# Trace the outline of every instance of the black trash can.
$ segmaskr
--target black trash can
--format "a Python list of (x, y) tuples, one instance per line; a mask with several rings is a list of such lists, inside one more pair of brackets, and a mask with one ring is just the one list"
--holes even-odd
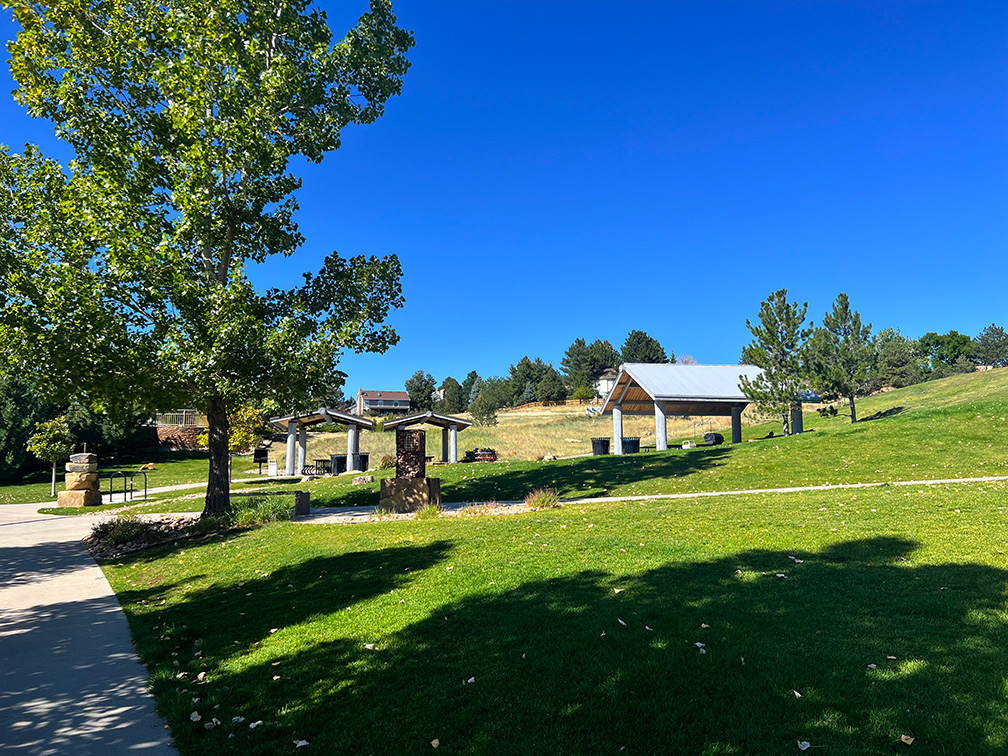
[(368, 471), (369, 463), (369, 453), (360, 453), (356, 455), (356, 462), (353, 469), (364, 472)]
[(592, 452), (594, 456), (601, 456), (608, 455), (610, 451), (610, 438), (606, 437), (602, 438), (591, 438), (592, 448)]
[(640, 437), (622, 437), (623, 454), (632, 454), (640, 452)]
[(721, 433), (709, 432), (704, 435), (704, 441), (707, 446), (714, 446), (724, 444), (724, 437)]
[(330, 456), (331, 470), (333, 475), (338, 475), (347, 471), (347, 454), (336, 454)]

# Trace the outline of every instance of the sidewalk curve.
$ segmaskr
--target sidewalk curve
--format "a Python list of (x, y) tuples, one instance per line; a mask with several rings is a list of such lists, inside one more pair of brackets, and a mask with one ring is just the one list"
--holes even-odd
[(106, 578), (81, 541), (96, 520), (90, 517), (65, 517), (37, 515), (38, 504), (0, 506), (0, 753), (109, 755), (130, 754), (165, 756), (177, 754), (148, 690), (148, 674), (135, 653), (125, 616)]

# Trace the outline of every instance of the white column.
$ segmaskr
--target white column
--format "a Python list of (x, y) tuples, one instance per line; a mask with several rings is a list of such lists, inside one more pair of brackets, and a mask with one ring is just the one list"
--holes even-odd
[(450, 438), (450, 444), (449, 463), (458, 463), (458, 429), (456, 424), (451, 424), (449, 436)]
[(664, 401), (655, 401), (655, 429), (656, 451), (663, 451), (667, 450), (667, 426), (666, 405)]
[(619, 456), (623, 454), (622, 440), (623, 432), (622, 409), (620, 404), (614, 404), (612, 412), (613, 414), (613, 453)]
[(306, 464), (307, 458), (307, 426), (300, 426), (298, 433), (297, 464), (297, 471), (300, 474)]
[(359, 431), (357, 424), (352, 423), (348, 426), (347, 445), (347, 471), (356, 469), (355, 456), (359, 447), (358, 437)]
[(442, 430), (442, 462), (449, 463), (449, 429), (445, 426)]
[(295, 456), (297, 429), (297, 425), (296, 421), (292, 420), (288, 422), (288, 432), (286, 456), (285, 469), (288, 476), (295, 474)]

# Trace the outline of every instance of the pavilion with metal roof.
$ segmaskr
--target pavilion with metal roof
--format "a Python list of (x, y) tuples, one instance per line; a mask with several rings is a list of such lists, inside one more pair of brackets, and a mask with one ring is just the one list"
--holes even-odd
[(320, 407), (315, 411), (299, 415), (292, 415), (270, 418), (270, 424), (282, 431), (287, 431), (286, 470), (288, 475), (294, 475), (305, 467), (307, 450), (307, 428), (312, 425), (323, 423), (342, 424), (348, 426), (348, 438), (347, 443), (348, 465), (359, 457), (359, 448), (360, 430), (364, 428), (370, 430), (374, 427), (373, 420), (324, 407)]
[(606, 397), (601, 412), (611, 411), (613, 416), (613, 446), (615, 454), (623, 454), (623, 414), (645, 414), (654, 411), (656, 450), (661, 451), (667, 449), (667, 431), (666, 422), (668, 414), (680, 415), (727, 416), (732, 417), (732, 443), (741, 443), (741, 412), (750, 402), (741, 389), (741, 376), (752, 380), (763, 372), (760, 368), (749, 365), (695, 365), (628, 363), (623, 365), (612, 389)]
[(433, 425), (442, 429), (442, 461), (448, 463), (456, 463), (458, 459), (458, 449), (457, 436), (458, 430), (467, 428), (472, 425), (472, 421), (464, 418), (442, 414), (431, 411), (426, 411), (386, 421), (383, 426), (384, 431), (389, 431), (416, 425)]

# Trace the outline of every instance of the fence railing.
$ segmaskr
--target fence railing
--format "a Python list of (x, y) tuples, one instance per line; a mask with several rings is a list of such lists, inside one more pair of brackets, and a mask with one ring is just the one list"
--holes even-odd
[(208, 423), (205, 415), (193, 409), (185, 409), (172, 412), (160, 412), (155, 414), (155, 424), (166, 426), (182, 426), (207, 427)]

